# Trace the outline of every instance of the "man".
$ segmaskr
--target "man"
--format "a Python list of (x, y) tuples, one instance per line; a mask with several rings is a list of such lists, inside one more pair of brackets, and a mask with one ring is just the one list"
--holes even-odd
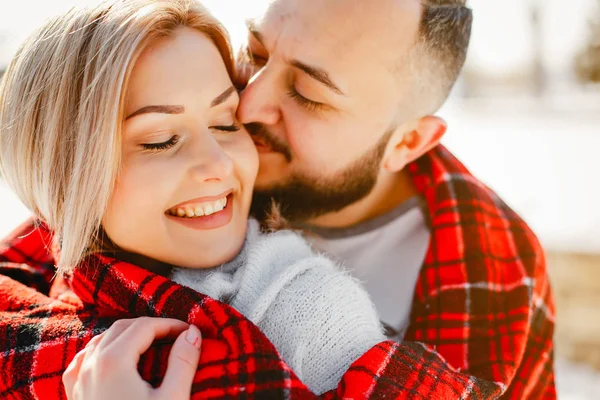
[[(439, 143), (446, 130), (446, 123), (433, 115), (446, 99), (465, 61), (473, 16), (462, 0), (319, 0), (274, 0), (261, 15), (249, 21), (248, 55), (254, 75), (243, 92), (238, 115), (254, 137), (261, 157), (253, 210), (259, 217), (269, 210), (272, 199), (280, 205), (283, 216), (306, 233), (316, 247), (339, 259), (353, 274), (365, 282), (391, 338), (404, 338), (405, 354), (411, 354), (399, 382), (408, 394), (419, 385), (431, 385), (427, 398), (457, 398), (469, 393), (469, 387), (496, 387), (508, 398), (555, 398), (552, 337), (555, 307), (548, 283), (542, 250), (527, 225), (492, 192), (477, 180)], [(430, 374), (444, 375), (432, 366), (441, 362), (447, 371), (462, 373), (432, 381)]]

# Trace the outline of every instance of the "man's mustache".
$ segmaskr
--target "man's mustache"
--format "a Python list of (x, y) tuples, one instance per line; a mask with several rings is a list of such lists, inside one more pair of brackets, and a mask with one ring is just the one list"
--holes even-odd
[(247, 130), (253, 138), (255, 140), (260, 141), (271, 148), (274, 152), (278, 152), (284, 156), (288, 162), (291, 162), (292, 156), (289, 146), (280, 139), (270, 133), (264, 125), (260, 123), (250, 123), (245, 125)]

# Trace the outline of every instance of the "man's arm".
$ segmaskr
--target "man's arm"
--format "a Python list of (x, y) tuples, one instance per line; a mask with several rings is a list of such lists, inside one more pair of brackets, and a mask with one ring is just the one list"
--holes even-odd
[[(518, 287), (506, 294), (507, 314), (488, 318), (484, 321), (471, 321), (470, 332), (461, 332), (468, 324), (454, 315), (436, 315), (418, 320), (422, 329), (413, 329), (407, 334), (413, 339), (418, 334), (431, 334), (430, 341), (439, 343), (436, 347), (420, 342), (383, 343), (376, 346), (355, 362), (344, 376), (336, 392), (327, 393), (323, 398), (400, 398), (423, 399), (550, 399), (556, 398), (553, 369), (553, 348), (552, 335), (554, 324), (553, 314), (547, 310), (553, 308), (552, 299), (544, 269), (541, 265), (533, 287), (524, 282), (522, 288), (530, 291), (527, 296)], [(494, 298), (493, 288), (490, 288), (490, 299)], [(469, 365), (465, 370), (455, 365)], [(454, 357), (454, 364), (450, 361), (449, 357)]]
[(404, 342), (390, 348), (387, 362), (375, 376), (384, 378), (373, 383), (373, 393), (386, 384), (391, 393), (399, 397), (450, 398), (556, 398), (553, 371), (553, 353), (554, 303), (548, 279), (544, 253), (537, 238), (521, 218), (494, 193), (470, 174), (456, 158), (441, 145), (408, 166), (413, 182), (427, 203), (431, 240), (415, 291), (411, 319)]
[[(554, 304), (546, 271), (545, 259), (536, 239), (526, 232), (527, 240), (519, 242), (534, 251), (521, 251), (521, 257), (510, 262), (497, 259), (495, 265), (482, 268), (478, 273), (499, 275), (488, 277), (485, 283), (460, 283), (455, 271), (465, 269), (442, 266), (425, 270), (417, 291), (421, 296), (417, 296), (410, 326), (406, 336), (409, 341), (398, 343), (385, 342), (372, 349), (353, 365), (345, 375), (335, 396), (359, 397), (360, 393), (368, 393), (373, 398), (393, 397), (406, 398), (493, 399), (497, 398), (522, 399), (551, 399), (556, 397), (553, 369), (553, 352)], [(429, 282), (432, 290), (423, 290)]]

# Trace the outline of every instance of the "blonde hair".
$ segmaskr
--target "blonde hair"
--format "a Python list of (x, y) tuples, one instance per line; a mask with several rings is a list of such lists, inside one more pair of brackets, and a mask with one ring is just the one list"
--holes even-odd
[(0, 83), (0, 169), (6, 181), (30, 210), (54, 231), (62, 246), (57, 268), (64, 273), (78, 264), (87, 254), (98, 250), (101, 221), (108, 204), (120, 166), (121, 131), (124, 118), (124, 98), (130, 74), (136, 60), (147, 45), (158, 38), (172, 35), (178, 27), (183, 26), (199, 30), (212, 39), (222, 55), (230, 75), (234, 78), (233, 58), (227, 33), (221, 24), (201, 5), (191, 0), (122, 0), (105, 2), (96, 7), (74, 9), (50, 21), (27, 40), (13, 59)]

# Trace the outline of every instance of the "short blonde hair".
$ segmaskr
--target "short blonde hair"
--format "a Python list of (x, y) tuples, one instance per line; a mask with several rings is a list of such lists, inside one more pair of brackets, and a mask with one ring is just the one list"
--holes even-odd
[(33, 34), (22, 46), (10, 64), (0, 84), (0, 169), (6, 181), (29, 209), (55, 232), (62, 246), (58, 268), (62, 273), (74, 267), (89, 253), (98, 250), (101, 221), (108, 204), (121, 163), (121, 133), (124, 116), (124, 98), (130, 74), (136, 60), (147, 45), (158, 38), (171, 35), (180, 25), (196, 29), (212, 39), (222, 55), (229, 73), (234, 78), (234, 66), (229, 38), (224, 28), (205, 8), (192, 0), (122, 0), (106, 2), (94, 7), (73, 9), (64, 15), (54, 18)]

